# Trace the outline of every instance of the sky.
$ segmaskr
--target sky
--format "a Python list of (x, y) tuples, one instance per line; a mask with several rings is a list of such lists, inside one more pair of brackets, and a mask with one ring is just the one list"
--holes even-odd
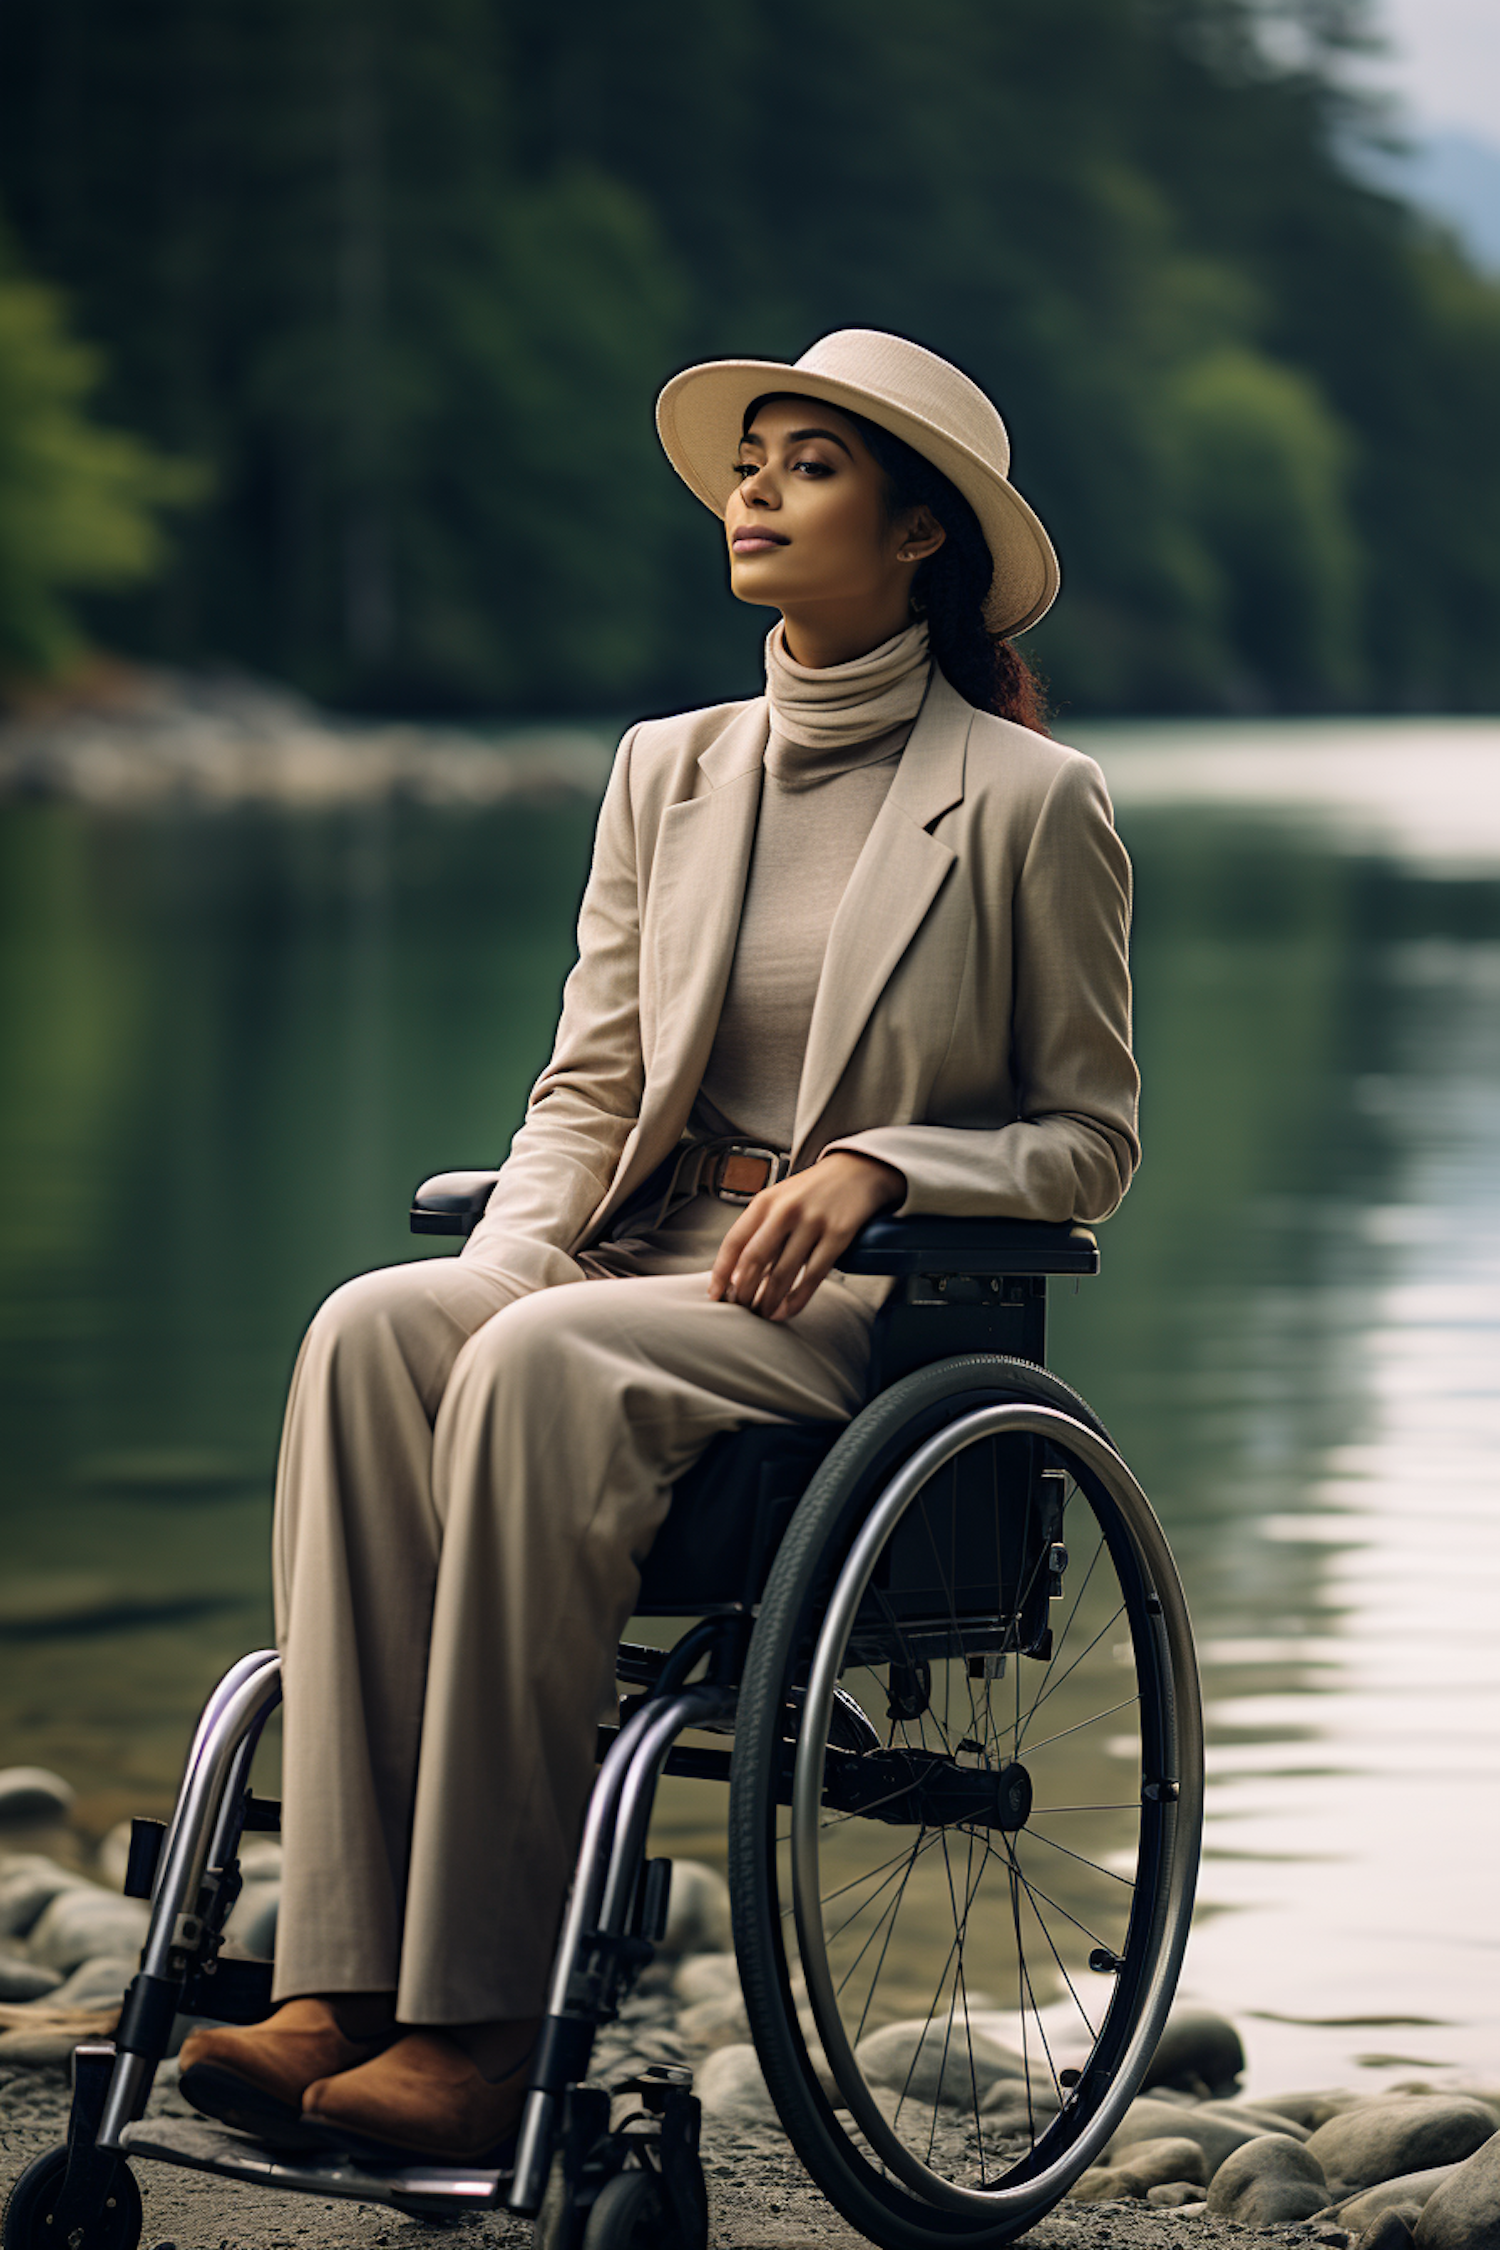
[(1395, 50), (1391, 61), (1370, 71), (1371, 79), (1398, 94), (1414, 125), (1424, 130), (1456, 128), (1500, 148), (1500, 0), (1377, 0), (1373, 12), (1377, 26)]

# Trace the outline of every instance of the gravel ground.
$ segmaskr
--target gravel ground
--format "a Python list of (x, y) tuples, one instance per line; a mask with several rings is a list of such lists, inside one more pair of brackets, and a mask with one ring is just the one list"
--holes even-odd
[[(157, 2164), (141, 2164), (137, 2170), (145, 2207), (144, 2250), (171, 2244), (178, 2250), (369, 2250), (369, 2246), (398, 2245), (414, 2250), (427, 2241), (452, 2245), (470, 2236), (496, 2245), (529, 2244), (530, 2224), (495, 2213), (435, 2224), (372, 2206), (279, 2194)], [(766, 2128), (736, 2128), (712, 2119), (705, 2124), (703, 2153), (710, 2203), (710, 2242), (714, 2250), (798, 2250), (806, 2244), (853, 2250), (862, 2240), (815, 2190), (781, 2137)], [(1235, 2224), (1138, 2204), (1068, 2205), (1041, 2223), (1028, 2238), (1040, 2250), (1188, 2250), (1210, 2242), (1224, 2250), (1258, 2231)], [(0, 2167), (7, 2186), (22, 2167), (62, 2138), (69, 2095), (62, 2070), (16, 2070), (0, 2078)], [(1348, 2241), (1343, 2231), (1310, 2225), (1276, 2230), (1296, 2250), (1319, 2237), (1335, 2247)], [(188, 2106), (169, 2088), (153, 2098), (152, 2115), (190, 2117)]]

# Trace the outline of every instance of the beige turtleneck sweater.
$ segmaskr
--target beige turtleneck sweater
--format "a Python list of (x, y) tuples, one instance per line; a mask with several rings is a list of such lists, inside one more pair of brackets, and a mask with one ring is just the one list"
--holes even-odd
[(832, 921), (892, 781), (930, 675), (926, 625), (919, 622), (851, 663), (815, 670), (796, 663), (785, 651), (783, 622), (766, 637), (767, 685), (771, 716), (756, 834), (735, 951), (720, 1021), (688, 1130), (697, 1138), (732, 1133), (784, 1151), (791, 1147), (796, 1100), (813, 1006)]

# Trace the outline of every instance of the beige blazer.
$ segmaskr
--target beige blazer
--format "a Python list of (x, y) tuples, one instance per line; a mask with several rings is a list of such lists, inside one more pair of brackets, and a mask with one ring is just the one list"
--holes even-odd
[[(968, 704), (934, 666), (920, 713), (831, 927), (797, 1100), (792, 1163), (799, 1169), (833, 1148), (863, 1150), (899, 1168), (908, 1185), (896, 1212), (1097, 1220), (1116, 1208), (1139, 1158), (1127, 947), (1132, 879), (1100, 769), (1090, 758)], [(466, 1257), (503, 1256), (538, 1284), (571, 1277), (566, 1259), (600, 1238), (616, 1209), (680, 1140), (706, 1065), (729, 977), (757, 818), (770, 712), (765, 696), (638, 723), (623, 736), (603, 803), (555, 1044)]]

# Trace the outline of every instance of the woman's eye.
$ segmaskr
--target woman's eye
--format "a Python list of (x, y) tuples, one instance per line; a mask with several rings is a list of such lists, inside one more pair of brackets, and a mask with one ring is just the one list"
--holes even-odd
[[(791, 463), (791, 469), (811, 469), (818, 478), (833, 473), (829, 465), (812, 456)], [(755, 473), (762, 464), (751, 462), (735, 461), (730, 464), (732, 474), (741, 481), (747, 476)]]

